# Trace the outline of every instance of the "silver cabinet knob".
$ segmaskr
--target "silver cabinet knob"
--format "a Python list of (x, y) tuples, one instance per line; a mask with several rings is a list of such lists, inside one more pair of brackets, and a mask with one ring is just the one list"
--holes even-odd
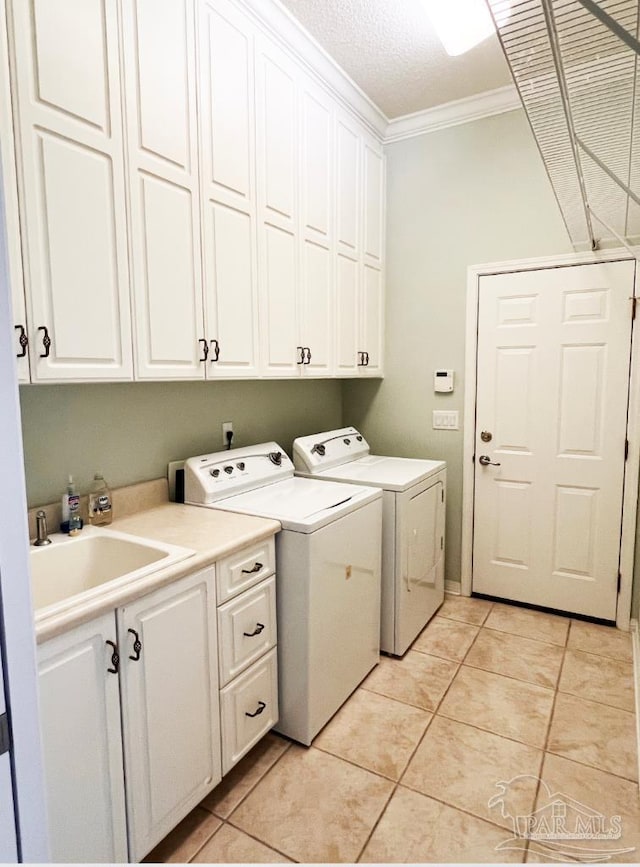
[(481, 455), (479, 458), (480, 465), (485, 466), (501, 466), (500, 462), (492, 462), (489, 456), (485, 455)]

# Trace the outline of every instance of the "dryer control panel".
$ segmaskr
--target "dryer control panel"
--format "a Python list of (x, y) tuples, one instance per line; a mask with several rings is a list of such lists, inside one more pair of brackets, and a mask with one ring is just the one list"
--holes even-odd
[(316, 472), (323, 469), (329, 469), (368, 455), (370, 451), (369, 445), (362, 435), (353, 427), (349, 427), (295, 439), (293, 447), (293, 453), (295, 469), (299, 472)]
[(235, 449), (194, 457), (186, 461), (184, 469), (185, 503), (197, 505), (209, 505), (224, 498), (259, 488), (294, 476), (294, 465), (277, 443), (271, 442), (248, 447)]

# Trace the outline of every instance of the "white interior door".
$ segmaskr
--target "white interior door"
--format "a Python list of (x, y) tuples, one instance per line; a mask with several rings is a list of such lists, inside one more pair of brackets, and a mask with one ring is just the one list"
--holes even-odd
[[(616, 618), (632, 321), (629, 296), (633, 295), (634, 264), (627, 261), (487, 276), (480, 279), (479, 300), (473, 570), (473, 591), (609, 620)], [(481, 455), (493, 463), (481, 466)]]

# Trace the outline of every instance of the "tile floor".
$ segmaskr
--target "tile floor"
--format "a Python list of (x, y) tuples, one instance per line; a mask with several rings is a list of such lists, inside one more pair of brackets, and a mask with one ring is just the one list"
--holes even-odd
[[(148, 856), (147, 861), (212, 863), (235, 862), (540, 862), (578, 860), (640, 861), (640, 811), (630, 637), (613, 629), (479, 599), (450, 596), (401, 661), (385, 657), (307, 750), (272, 733), (256, 746), (205, 800)], [(620, 817), (620, 839), (527, 843), (513, 835), (512, 816), (527, 817), (533, 814), (562, 816), (575, 827), (575, 810), (584, 822), (605, 822), (597, 829), (609, 834), (611, 817)]]

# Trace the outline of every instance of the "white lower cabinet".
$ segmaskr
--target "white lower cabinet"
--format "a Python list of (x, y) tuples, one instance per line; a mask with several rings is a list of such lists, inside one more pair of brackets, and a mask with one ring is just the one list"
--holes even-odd
[(222, 778), (278, 720), (275, 577), (275, 549), (273, 537), (236, 551), (213, 566), (180, 579), (41, 644), (38, 651), (41, 716), (52, 861), (68, 863), (140, 862), (217, 784)]
[(106, 614), (46, 642), (39, 647), (39, 685), (51, 855), (52, 861), (58, 863), (127, 862), (127, 847), (119, 688), (116, 659), (112, 662), (116, 639), (114, 614)]
[(121, 689), (126, 792), (128, 812), (129, 855), (132, 861), (139, 861), (221, 780), (215, 605), (215, 569), (208, 569), (145, 596), (117, 611), (118, 646), (121, 652)]
[(179, 580), (117, 610), (44, 643), (39, 649), (39, 678), (52, 859), (57, 862), (86, 863), (140, 861), (221, 779), (215, 604), (215, 570), (211, 568)]

